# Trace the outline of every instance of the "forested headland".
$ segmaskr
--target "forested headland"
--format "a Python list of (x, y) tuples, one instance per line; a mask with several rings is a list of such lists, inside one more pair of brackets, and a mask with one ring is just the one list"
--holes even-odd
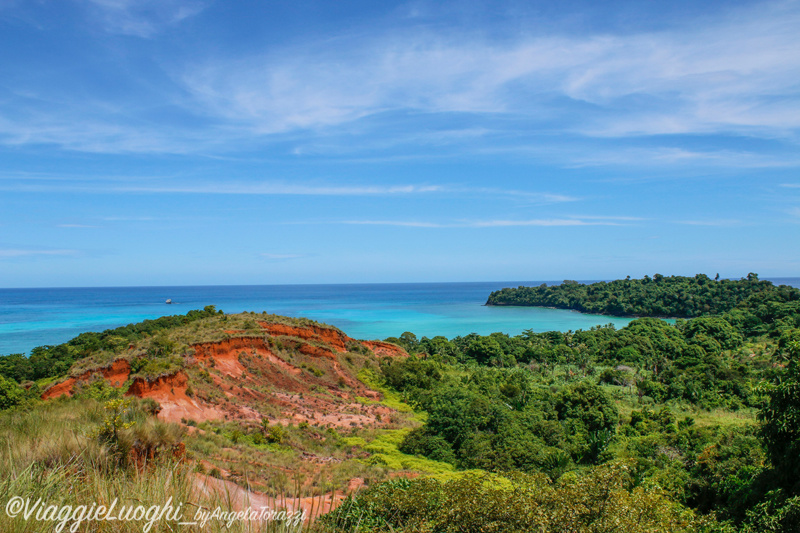
[(639, 279), (628, 278), (614, 281), (583, 284), (569, 280), (558, 285), (530, 287), (505, 288), (490, 294), (485, 305), (533, 306), (575, 310), (586, 313), (620, 316), (692, 318), (729, 312), (740, 306), (753, 307), (759, 301), (770, 301), (777, 292), (799, 292), (795, 288), (784, 286), (777, 287), (768, 281), (759, 280), (757, 274), (750, 273), (747, 277), (737, 280), (710, 278), (703, 273), (693, 277), (656, 275)]

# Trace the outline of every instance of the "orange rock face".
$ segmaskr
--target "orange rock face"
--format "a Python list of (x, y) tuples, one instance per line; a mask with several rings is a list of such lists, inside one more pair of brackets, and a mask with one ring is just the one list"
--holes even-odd
[(333, 351), (317, 346), (309, 344), (302, 344), (299, 348), (299, 352), (314, 357), (323, 357), (335, 360), (336, 356)]
[(408, 353), (402, 348), (393, 344), (381, 341), (361, 341), (362, 345), (373, 351), (377, 355), (393, 357), (407, 357)]
[(220, 418), (222, 413), (212, 407), (206, 406), (202, 407), (186, 394), (188, 387), (188, 377), (182, 370), (173, 374), (162, 376), (153, 380), (147, 380), (143, 378), (136, 378), (131, 385), (125, 395), (141, 398), (151, 398), (159, 403), (161, 410), (158, 415), (161, 419), (174, 422), (179, 422), (183, 419), (192, 419), (198, 421)]
[(221, 372), (232, 377), (239, 377), (245, 370), (239, 361), (239, 355), (243, 352), (248, 355), (254, 351), (268, 352), (269, 348), (263, 338), (259, 337), (237, 337), (217, 342), (205, 343), (193, 345), (195, 352), (195, 356), (198, 360), (203, 361), (214, 360), (215, 367)]
[[(136, 378), (126, 392), (126, 396), (154, 399), (160, 404), (159, 418), (170, 421), (229, 419), (260, 421), (263, 416), (259, 411), (265, 403), (277, 408), (270, 417), (270, 422), (283, 424), (305, 422), (324, 426), (346, 428), (384, 426), (393, 415), (394, 410), (377, 403), (362, 403), (358, 398), (380, 401), (381, 395), (363, 384), (354, 376), (354, 370), (338, 360), (338, 354), (347, 352), (347, 343), (355, 341), (337, 330), (318, 326), (292, 326), (262, 322), (266, 335), (246, 335), (192, 345), (195, 354), (186, 355), (184, 370), (152, 379)], [(130, 379), (131, 369), (127, 360), (119, 359), (109, 366), (73, 377), (53, 386), (42, 395), (43, 400), (73, 394), (75, 385), (98, 374), (117, 388)], [(364, 341), (363, 345), (379, 355), (396, 357), (408, 355), (400, 347), (380, 341)], [(194, 384), (199, 392), (190, 392), (190, 377), (200, 367), (204, 380)], [(279, 344), (271, 343), (270, 335), (283, 337)]]
[(276, 336), (291, 336), (306, 340), (313, 340), (326, 343), (333, 347), (337, 351), (341, 353), (346, 351), (346, 342), (351, 339), (347, 336), (336, 330), (313, 325), (300, 327), (290, 326), (282, 324), (259, 322), (262, 328), (271, 335)]
[(111, 386), (120, 387), (128, 379), (131, 370), (130, 365), (126, 359), (118, 359), (110, 365), (106, 367), (94, 370), (88, 371), (75, 378), (70, 378), (49, 388), (42, 394), (41, 398), (45, 400), (58, 397), (63, 395), (72, 396), (74, 387), (79, 382), (88, 382), (95, 375), (101, 375)]

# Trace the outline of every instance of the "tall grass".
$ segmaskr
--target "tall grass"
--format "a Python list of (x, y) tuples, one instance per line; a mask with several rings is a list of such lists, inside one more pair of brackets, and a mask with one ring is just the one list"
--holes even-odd
[[(7, 503), (15, 497), (27, 499), (33, 504), (40, 498), (44, 506), (110, 506), (116, 499), (118, 511), (122, 506), (164, 506), (170, 499), (174, 508), (179, 506), (182, 520), (192, 522), (199, 508), (211, 512), (218, 507), (225, 512), (235, 511), (234, 501), (228, 491), (198, 491), (198, 478), (191, 462), (177, 461), (169, 454), (163, 454), (141, 468), (126, 463), (117, 444), (104, 442), (97, 438), (97, 428), (102, 427), (107, 416), (102, 404), (91, 400), (67, 400), (45, 403), (27, 411), (7, 411), (0, 414), (0, 528), (3, 533), (37, 533), (56, 530), (57, 523), (9, 516), (6, 510)], [(303, 523), (294, 524), (275, 521), (232, 521), (228, 530), (220, 522), (212, 520), (204, 528), (199, 525), (178, 525), (176, 521), (163, 518), (154, 523), (150, 532), (172, 532), (229, 531), (233, 533), (276, 533), (309, 531), (309, 527)], [(139, 420), (125, 433), (125, 437), (139, 443), (148, 438), (152, 445), (162, 438), (169, 444), (176, 430), (146, 417), (143, 413), (134, 410), (129, 417)], [(78, 530), (96, 532), (142, 533), (147, 520), (84, 522)], [(68, 531), (73, 522), (69, 522), (63, 531)]]

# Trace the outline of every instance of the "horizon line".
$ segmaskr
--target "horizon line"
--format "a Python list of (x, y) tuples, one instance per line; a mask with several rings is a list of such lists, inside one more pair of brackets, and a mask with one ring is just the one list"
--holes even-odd
[[(622, 280), (626, 278), (603, 278), (601, 279), (578, 279), (502, 280), (444, 281), (417, 281), (387, 282), (344, 282), (322, 283), (287, 283), (255, 284), (251, 283), (237, 284), (200, 284), (178, 285), (106, 285), (88, 286), (84, 285), (66, 286), (4, 287), (0, 287), (0, 291), (25, 290), (91, 289), (146, 289), (169, 288), (236, 287), (260, 287), (273, 286), (277, 287), (300, 286), (359, 286), (382, 285), (419, 285), (452, 284), (510, 283), (562, 283), (566, 281), (575, 281), (582, 284)], [(795, 279), (800, 281), (800, 275), (793, 276), (789, 275), (774, 276), (770, 275), (766, 277), (759, 276), (759, 280), (764, 281)], [(746, 279), (746, 275), (738, 278), (726, 277), (719, 277), (720, 280), (736, 280)], [(675, 274), (663, 275), (665, 277), (695, 277), (686, 275)], [(643, 279), (643, 277), (637, 277), (629, 276), (633, 279)], [(705, 274), (712, 279), (711, 275)]]

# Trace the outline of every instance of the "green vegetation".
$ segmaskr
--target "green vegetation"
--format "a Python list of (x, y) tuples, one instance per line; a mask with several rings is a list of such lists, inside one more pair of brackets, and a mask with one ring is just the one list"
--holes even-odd
[[(718, 282), (697, 277), (697, 284), (726, 288), (729, 298), (708, 290), (709, 301), (701, 301), (702, 316), (671, 325), (655, 318), (639, 318), (618, 331), (610, 325), (585, 331), (478, 335), (418, 339), (411, 331), (390, 339), (414, 354), (406, 360), (385, 359), (380, 367), (386, 383), (429, 417), (424, 425), (408, 432), (398, 450), (449, 464), (461, 472), (477, 468), (512, 481), (510, 485), (487, 487), (485, 478), (465, 476), (450, 481), (406, 480), (384, 483), (354, 497), (325, 520), (345, 530), (357, 522), (364, 531), (602, 531), (649, 531), (800, 532), (800, 362), (800, 291), (761, 282), (753, 275), (740, 282)], [(647, 283), (669, 285), (666, 281), (686, 278), (655, 278)]]
[(600, 282), (587, 285), (565, 280), (561, 285), (550, 286), (507, 288), (492, 293), (487, 300), (487, 305), (535, 306), (577, 310), (582, 312), (618, 316), (642, 316), (688, 318), (726, 313), (741, 307), (755, 310), (762, 302), (779, 300), (792, 305), (796, 314), (800, 305), (800, 290), (786, 286), (775, 287), (770, 281), (760, 281), (757, 275), (751, 273), (743, 280), (713, 280), (701, 273), (693, 277), (672, 276), (668, 277), (656, 274), (651, 278), (616, 280), (611, 282)]
[(511, 474), (504, 478), (507, 483), (498, 483), (498, 479), (478, 476), (469, 476), (443, 483), (432, 478), (413, 480), (396, 480), (372, 488), (354, 498), (350, 498), (334, 512), (322, 518), (322, 522), (337, 532), (365, 531), (408, 532), (414, 531), (459, 532), (603, 532), (689, 532), (712, 531), (713, 521), (697, 517), (693, 512), (673, 502), (665, 492), (657, 488), (634, 487), (628, 469), (623, 465), (615, 464), (568, 476), (554, 483), (542, 475)]
[[(260, 314), (221, 315), (213, 308), (74, 339), (62, 346), (42, 348), (37, 364), (13, 355), (0, 358), (0, 439), (9, 444), (0, 453), (0, 495), (23, 489), (37, 495), (59, 493), (60, 501), (73, 502), (86, 495), (127, 493), (146, 501), (169, 494), (195, 502), (187, 487), (193, 470), (276, 498), (290, 494), (319, 497), (332, 491), (351, 492), (350, 482), (357, 478), (366, 486), (311, 527), (316, 532), (441, 532), (504, 531), (786, 533), (800, 530), (800, 291), (763, 282), (753, 275), (742, 281), (658, 277), (603, 284), (621, 288), (615, 299), (652, 314), (678, 315), (672, 302), (691, 302), (674, 325), (653, 317), (638, 318), (620, 330), (611, 325), (577, 331), (420, 338), (410, 332), (386, 340), (405, 348), (412, 356), (378, 358), (354, 340), (346, 341), (348, 352), (322, 357), (301, 353), (299, 338), (264, 336), (258, 320), (304, 322)], [(121, 396), (134, 376), (157, 376), (183, 368), (190, 382), (185, 394), (219, 408), (245, 380), (261, 419), (163, 422), (153, 416), (160, 406)], [(71, 399), (40, 402), (41, 391), (58, 377), (82, 375), (120, 357), (131, 363), (131, 379), (119, 389), (97, 375), (76, 387)], [(192, 343), (226, 339), (232, 336), (259, 337), (269, 348), (276, 370), (268, 371), (254, 349), (244, 348), (230, 360), (193, 362)], [(275, 394), (306, 409), (346, 393), (353, 394), (328, 418), (276, 422), (280, 411), (264, 399)], [(370, 427), (342, 423), (334, 429), (330, 417), (379, 412), (387, 423)], [(35, 531), (30, 525), (0, 517), (2, 531)], [(179, 442), (185, 444), (187, 461), (176, 460), (172, 452)], [(89, 484), (73, 495), (75, 471)], [(556, 290), (588, 293), (591, 285)], [(144, 456), (153, 466), (142, 471), (138, 463)], [(321, 341), (310, 339), (308, 346), (323, 348)], [(355, 376), (372, 390), (359, 389)], [(604, 302), (591, 292), (591, 302)]]

